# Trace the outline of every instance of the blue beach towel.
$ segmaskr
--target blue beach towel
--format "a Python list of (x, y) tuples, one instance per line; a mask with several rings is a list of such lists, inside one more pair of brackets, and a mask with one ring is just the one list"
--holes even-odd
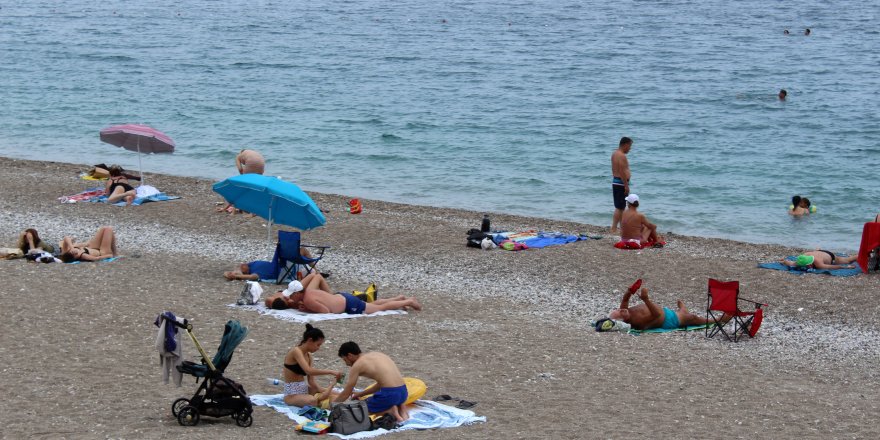
[[(162, 192), (144, 197), (136, 197), (131, 206), (138, 206), (144, 203), (151, 202), (165, 201), (179, 199), (179, 196), (169, 196)], [(107, 195), (101, 195), (103, 196), (94, 197), (88, 200), (90, 202), (107, 203)], [(112, 204), (115, 206), (125, 206), (126, 202), (122, 200)]]
[[(408, 407), (410, 418), (394, 430), (377, 429), (370, 431), (365, 431), (349, 435), (329, 434), (345, 439), (360, 439), (374, 437), (388, 433), (409, 430), (419, 430), (457, 427), (478, 422), (486, 422), (486, 417), (476, 416), (473, 411), (460, 409), (432, 401), (418, 400)], [(281, 394), (274, 395), (250, 395), (250, 401), (257, 406), (266, 406), (284, 414), (289, 418), (299, 424), (309, 420), (299, 414), (301, 408), (285, 404)]]
[[(767, 269), (778, 270), (796, 274), (799, 275), (806, 273), (815, 274), (828, 274), (828, 275), (844, 277), (855, 276), (861, 274), (862, 272), (857, 263), (856, 263), (854, 268), (846, 269), (838, 269), (834, 270), (809, 268), (807, 269), (796, 267), (787, 266), (779, 262), (773, 262), (771, 263), (761, 263), (757, 265), (757, 267)], [(785, 259), (789, 261), (795, 261), (797, 256), (790, 256)]]
[(548, 246), (565, 244), (581, 240), (586, 240), (595, 238), (584, 234), (576, 235), (557, 232), (543, 232), (545, 231), (535, 232), (528, 231), (518, 233), (502, 232), (492, 234), (492, 240), (497, 244), (509, 239), (519, 243), (523, 243), (530, 248), (543, 248)]
[[(102, 262), (107, 263), (115, 261), (121, 258), (121, 256), (116, 256), (118, 257), (111, 257), (95, 261), (96, 262), (100, 263)], [(78, 264), (82, 262), (83, 261), (72, 261), (66, 264)]]

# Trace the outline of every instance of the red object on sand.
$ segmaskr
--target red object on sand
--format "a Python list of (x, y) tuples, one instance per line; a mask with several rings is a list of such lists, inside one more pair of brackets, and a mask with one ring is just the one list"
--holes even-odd
[(628, 291), (629, 293), (633, 293), (638, 290), (641, 287), (642, 283), (642, 279), (638, 279), (629, 287)]
[(863, 273), (867, 273), (869, 269), (868, 266), (869, 255), (871, 251), (880, 246), (880, 222), (869, 222), (864, 224), (862, 238), (857, 261)]
[(352, 214), (358, 214), (362, 212), (362, 206), (360, 201), (356, 198), (349, 200), (350, 212)]
[(654, 247), (661, 247), (665, 246), (666, 242), (665, 241), (653, 242), (649, 242), (638, 244), (634, 242), (628, 242), (620, 241), (616, 243), (615, 242), (614, 247), (620, 249), (640, 249)]

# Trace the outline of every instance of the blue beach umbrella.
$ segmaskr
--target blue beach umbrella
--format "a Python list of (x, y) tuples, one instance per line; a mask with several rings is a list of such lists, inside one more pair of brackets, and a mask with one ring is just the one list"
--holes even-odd
[(302, 230), (307, 230), (321, 226), (325, 224), (325, 217), (311, 198), (296, 185), (278, 178), (265, 176), (257, 174), (242, 174), (214, 184), (212, 189), (224, 198), (230, 204), (236, 208), (260, 216), (268, 221), (268, 233), (271, 241), (271, 228), (273, 223), (289, 226)]

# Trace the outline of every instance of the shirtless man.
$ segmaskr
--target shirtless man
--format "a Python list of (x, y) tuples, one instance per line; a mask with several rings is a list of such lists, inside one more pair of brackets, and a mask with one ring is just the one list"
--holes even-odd
[(614, 151), (611, 157), (612, 171), (613, 178), (612, 183), (612, 187), (615, 210), (613, 216), (611, 228), (611, 234), (618, 233), (623, 212), (626, 206), (624, 199), (629, 193), (629, 181), (631, 177), (631, 173), (628, 162), (627, 155), (632, 146), (632, 139), (626, 137), (622, 137), (619, 143), (618, 149)]
[(330, 288), (326, 281), (320, 273), (312, 273), (305, 277), (301, 284), (295, 281), (291, 282), (288, 288), (267, 297), (265, 301), (266, 307), (281, 310), (290, 308), (310, 313), (359, 314), (368, 314), (388, 310), (404, 310), (409, 307), (420, 312), (421, 304), (414, 298), (401, 295), (391, 298), (378, 299), (372, 302), (368, 303), (347, 292), (332, 293)]
[(656, 226), (648, 221), (645, 215), (637, 211), (639, 204), (639, 197), (635, 194), (630, 194), (625, 198), (628, 208), (623, 214), (621, 221), (621, 242), (632, 242), (640, 245), (644, 243), (657, 243), (661, 240), (656, 231)]
[(650, 300), (647, 288), (642, 288), (639, 295), (644, 303), (629, 308), (629, 300), (641, 283), (637, 283), (630, 287), (624, 295), (619, 308), (611, 311), (609, 318), (629, 323), (634, 330), (646, 330), (658, 328), (669, 329), (683, 328), (689, 326), (709, 324), (711, 321), (689, 312), (681, 300), (676, 301), (678, 310), (674, 311), (669, 308), (661, 308)]
[(245, 174), (252, 173), (261, 175), (264, 173), (265, 161), (262, 155), (254, 150), (244, 149), (235, 157), (236, 167), (240, 174)]
[(833, 270), (840, 269), (853, 268), (852, 263), (857, 260), (858, 256), (854, 255), (847, 257), (840, 257), (829, 251), (825, 250), (815, 250), (802, 253), (796, 257), (796, 261), (791, 261), (783, 259), (781, 263), (791, 267), (798, 267), (806, 269), (812, 268)]
[[(394, 416), (398, 422), (406, 421), (409, 417), (405, 404), (408, 397), (408, 392), (403, 378), (397, 366), (389, 356), (379, 352), (362, 353), (358, 345), (354, 342), (349, 341), (340, 346), (338, 353), (347, 366), (351, 367), (343, 391), (335, 398), (335, 402), (343, 402), (350, 397), (356, 400), (363, 396), (372, 394), (366, 401), (369, 413), (379, 415), (388, 413)], [(360, 376), (372, 379), (377, 382), (360, 392), (352, 393)]]

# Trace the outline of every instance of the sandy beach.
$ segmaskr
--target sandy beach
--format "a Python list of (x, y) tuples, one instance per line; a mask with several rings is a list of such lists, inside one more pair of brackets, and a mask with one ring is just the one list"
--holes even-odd
[[(491, 213), (492, 228), (604, 234), (604, 238), (521, 252), (487, 251), (464, 247), (467, 229), (478, 228), (483, 213), (363, 200), (364, 213), (351, 216), (345, 195), (309, 193), (327, 216), (326, 226), (304, 233), (305, 242), (332, 246), (318, 267), (333, 274), (328, 282), (337, 290), (360, 289), (375, 281), (382, 297), (405, 293), (420, 298), (425, 311), (404, 315), (319, 322), (328, 339), (314, 359), (318, 368), (344, 368), (335, 353), (341, 343), (354, 339), (366, 350), (380, 350), (394, 358), (405, 375), (423, 379), (428, 385), (427, 397), (447, 394), (479, 403), (473, 410), (488, 422), (451, 429), (390, 434), (388, 438), (439, 439), (464, 438), (694, 438), (717, 434), (739, 438), (880, 438), (876, 360), (880, 352), (877, 299), (880, 277), (875, 274), (844, 278), (815, 275), (800, 276), (756, 268), (758, 262), (774, 261), (799, 250), (784, 247), (668, 234), (666, 248), (638, 251), (617, 251), (606, 227)], [(197, 386), (190, 376), (181, 388), (161, 383), (153, 321), (164, 309), (191, 320), (207, 352), (214, 354), (226, 320), (237, 319), (251, 330), (226, 372), (252, 395), (281, 392), (264, 384), (265, 377), (279, 377), (283, 355), (299, 341), (304, 326), (226, 306), (237, 299), (242, 283), (226, 281), (221, 274), (239, 262), (267, 258), (271, 249), (263, 219), (214, 212), (220, 197), (211, 191), (212, 181), (150, 173), (149, 183), (180, 200), (124, 208), (93, 203), (62, 204), (56, 199), (97, 185), (77, 178), (89, 166), (0, 158), (0, 238), (3, 246), (14, 246), (19, 231), (34, 226), (48, 242), (56, 243), (66, 234), (85, 240), (102, 224), (116, 229), (122, 258), (112, 263), (34, 264), (22, 260), (0, 261), (3, 365), (0, 385), (7, 395), (0, 405), (3, 438), (290, 438), (294, 423), (269, 408), (255, 407), (253, 427), (240, 429), (229, 419), (204, 418), (197, 427), (180, 427), (169, 411), (173, 399), (190, 396)], [(657, 304), (672, 307), (679, 298), (698, 314), (705, 309), (707, 278), (741, 281), (743, 296), (769, 303), (759, 337), (735, 343), (705, 338), (702, 332), (635, 335), (594, 332), (589, 323), (619, 304), (621, 293), (635, 278), (643, 278)], [(196, 348), (184, 340), (187, 359), (196, 359)]]

